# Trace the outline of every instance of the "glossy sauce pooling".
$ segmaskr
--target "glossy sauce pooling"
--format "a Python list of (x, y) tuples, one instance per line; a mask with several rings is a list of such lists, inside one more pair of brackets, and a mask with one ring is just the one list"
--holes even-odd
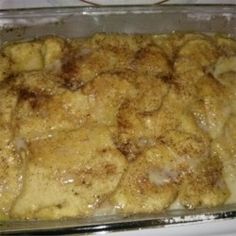
[(35, 219), (55, 219), (67, 217), (85, 217), (95, 215), (128, 214), (160, 212), (167, 208), (186, 207), (186, 208), (211, 207), (230, 202), (235, 202), (236, 160), (236, 41), (227, 37), (195, 34), (142, 35), (107, 34), (96, 34), (88, 38), (66, 39), (55, 37), (47, 37), (27, 42), (15, 42), (1, 47), (0, 55), (0, 218)]

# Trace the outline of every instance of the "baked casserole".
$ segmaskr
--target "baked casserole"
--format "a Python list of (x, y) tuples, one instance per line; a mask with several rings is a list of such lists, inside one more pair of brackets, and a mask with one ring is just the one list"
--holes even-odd
[(65, 39), (54, 36), (49, 36), (29, 41), (9, 43), (2, 46), (0, 53), (0, 190), (0, 219), (57, 219), (71, 217), (85, 217), (97, 215), (152, 213), (174, 208), (214, 207), (229, 202), (235, 202), (236, 174), (236, 41), (225, 36), (190, 33), (157, 35), (96, 34), (87, 38)]

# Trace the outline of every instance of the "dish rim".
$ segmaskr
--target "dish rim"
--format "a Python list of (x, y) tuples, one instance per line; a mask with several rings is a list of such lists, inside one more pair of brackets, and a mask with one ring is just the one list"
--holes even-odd
[[(149, 214), (143, 217), (139, 215), (132, 217), (115, 220), (114, 222), (106, 223), (99, 222), (97, 223), (91, 223), (83, 226), (79, 225), (75, 226), (66, 226), (36, 229), (37, 228), (18, 229), (14, 229), (14, 224), (37, 225), (37, 221), (18, 221), (11, 220), (7, 221), (0, 221), (0, 233), (18, 235), (28, 233), (35, 234), (40, 232), (61, 235), (59, 234), (90, 233), (104, 231), (109, 232), (151, 228), (164, 227), (172, 225), (183, 225), (210, 221), (234, 219), (236, 218), (236, 204), (226, 204), (220, 207), (199, 209), (193, 211), (191, 210), (183, 210), (188, 213), (183, 216), (171, 216), (165, 213), (161, 214)], [(194, 10), (200, 9), (206, 12), (213, 11), (217, 13), (232, 13), (236, 15), (236, 4), (170, 4), (166, 5), (154, 4), (149, 5), (112, 5), (90, 6), (80, 6), (42, 7), (32, 8), (0, 9), (0, 19), (5, 17), (18, 16), (26, 17), (36, 14), (57, 14), (59, 13), (68, 15), (69, 13), (74, 14), (92, 15), (101, 14), (110, 14), (151, 13), (151, 12), (156, 13), (165, 11), (172, 12), (181, 10), (182, 12), (187, 11), (194, 12)], [(56, 222), (58, 223), (78, 221), (78, 219), (69, 220), (60, 220), (50, 221), (51, 223)], [(1, 228), (9, 224), (11, 224), (8, 229)], [(38, 222), (43, 224), (46, 221), (38, 221)], [(233, 209), (229, 209), (231, 205)]]

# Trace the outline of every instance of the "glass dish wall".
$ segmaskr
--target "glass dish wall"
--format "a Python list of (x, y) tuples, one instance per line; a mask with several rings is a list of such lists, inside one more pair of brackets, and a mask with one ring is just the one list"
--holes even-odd
[[(11, 41), (28, 39), (50, 34), (66, 37), (82, 37), (89, 36), (97, 32), (143, 33), (169, 33), (174, 31), (179, 32), (194, 32), (221, 33), (236, 37), (236, 6), (189, 6), (179, 5), (177, 6), (149, 6), (115, 7), (83, 8), (60, 8), (17, 10), (6, 10), (0, 11), (0, 44)], [(233, 218), (236, 216), (236, 204), (232, 204), (212, 209), (184, 210), (171, 210), (162, 214), (142, 215), (138, 215), (130, 217), (112, 216), (83, 219), (77, 219), (53, 221), (16, 221), (0, 222), (0, 233), (12, 233), (14, 234), (44, 232), (55, 234), (70, 233), (78, 232), (83, 233), (112, 230), (125, 230), (137, 228), (155, 227), (220, 219)]]

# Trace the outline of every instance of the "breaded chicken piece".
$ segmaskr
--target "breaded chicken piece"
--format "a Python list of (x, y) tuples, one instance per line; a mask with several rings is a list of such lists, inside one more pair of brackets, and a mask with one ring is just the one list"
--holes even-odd
[[(179, 191), (180, 191), (179, 201), (185, 206), (194, 208), (200, 205), (207, 206), (214, 206), (223, 203), (229, 195), (228, 189), (222, 177), (222, 169), (221, 162), (215, 157), (211, 158), (210, 155), (209, 139), (200, 137), (189, 133), (172, 130), (160, 137), (154, 147), (148, 149), (138, 156), (136, 160), (130, 164), (128, 169), (124, 175), (114, 195), (111, 199), (115, 202), (117, 209), (129, 214), (157, 212), (167, 207), (173, 202)], [(202, 191), (200, 195), (198, 191)]]
[[(224, 131), (221, 136), (214, 140), (212, 144), (212, 149), (214, 154), (218, 154), (220, 158), (223, 162), (223, 164), (225, 164), (226, 169), (229, 168), (236, 168), (236, 114), (232, 114), (227, 121), (225, 127), (224, 126)], [(227, 169), (226, 172), (227, 174)]]
[(210, 140), (208, 136), (200, 133), (200, 132), (195, 134), (182, 131), (174, 130), (170, 130), (158, 138), (158, 141), (167, 146), (171, 151), (175, 158), (175, 160), (172, 164), (182, 170), (178, 172), (180, 177), (184, 176), (188, 173), (195, 172), (204, 161), (209, 158), (211, 153), (210, 146)]
[(169, 79), (171, 74), (171, 69), (170, 62), (164, 52), (159, 47), (155, 46), (147, 46), (144, 48), (142, 48), (135, 53), (134, 58), (134, 59), (131, 64), (131, 68), (139, 73), (149, 74), (149, 75), (161, 77)]
[(72, 92), (66, 89), (64, 92), (58, 94), (52, 95), (44, 93), (40, 93), (28, 91), (21, 91), (19, 101), (17, 105), (15, 119), (16, 135), (28, 139), (44, 138), (46, 136), (50, 135), (54, 132), (60, 130), (75, 129), (73, 128), (79, 127), (86, 121), (89, 114), (89, 104), (88, 97), (80, 93), (76, 92)]
[(215, 79), (221, 83), (226, 89), (227, 87), (227, 92), (230, 98), (230, 105), (232, 105), (232, 108), (235, 112), (236, 110), (236, 82), (235, 78), (236, 74), (236, 52), (234, 56), (224, 57), (220, 57), (215, 65), (212, 73)]
[(174, 63), (174, 81), (177, 86), (181, 91), (183, 95), (195, 96), (197, 94), (194, 87), (197, 83), (201, 83), (202, 80), (206, 79), (206, 72), (217, 62), (219, 55), (219, 51), (213, 39), (202, 35), (188, 34), (184, 36), (179, 41), (182, 43), (178, 43), (181, 45), (179, 49), (176, 54), (176, 59)]
[(118, 131), (116, 139), (116, 144), (118, 148), (129, 160), (133, 160), (139, 154), (147, 147), (153, 146), (155, 144), (156, 132), (155, 127), (156, 129), (157, 125), (155, 117), (156, 111), (149, 113), (141, 113), (132, 103), (132, 101), (128, 101), (123, 103), (119, 110), (118, 117)]
[[(229, 196), (229, 191), (222, 174), (222, 164), (217, 156), (212, 156), (210, 145), (210, 140), (207, 136), (187, 133), (174, 130), (172, 130), (162, 136), (159, 139), (161, 143), (166, 145), (171, 152), (175, 159), (172, 164), (175, 168), (175, 175), (179, 177), (178, 186), (178, 194), (179, 192), (178, 202), (188, 208), (195, 208), (200, 206), (209, 207), (221, 204), (225, 202)], [(172, 165), (169, 163), (168, 167)]]
[(42, 140), (36, 140), (29, 143), (29, 154), (27, 167), (23, 190), (17, 200), (11, 212), (12, 217), (27, 219), (56, 219), (64, 217), (85, 217), (91, 215), (98, 206), (105, 200), (108, 195), (114, 191), (126, 167), (126, 160), (113, 144), (110, 131), (107, 127), (95, 124), (84, 125), (81, 129), (71, 131), (59, 132), (50, 138)]
[(167, 96), (169, 89), (169, 85), (166, 81), (151, 75), (145, 75), (134, 72), (128, 73), (131, 71), (123, 71), (125, 72), (121, 74), (124, 76), (134, 85), (137, 91), (136, 94), (135, 99), (132, 100), (132, 104), (141, 112), (151, 112), (159, 109), (162, 103), (164, 98)]
[[(186, 108), (174, 93), (174, 90), (171, 89), (167, 96), (164, 91), (167, 91), (163, 84), (156, 93), (159, 96), (156, 96), (156, 109), (154, 111), (151, 96), (149, 102), (153, 110), (144, 110), (145, 106), (144, 105), (141, 107), (133, 101), (125, 102), (120, 108), (118, 115), (118, 130), (117, 145), (120, 150), (126, 155), (128, 159), (132, 160), (144, 149), (154, 145), (157, 138), (163, 135), (171, 130), (177, 130), (187, 132), (191, 134), (195, 134), (199, 136), (204, 136), (203, 132), (198, 126), (192, 114)], [(148, 105), (148, 96), (145, 98), (143, 94), (144, 100)], [(164, 95), (164, 102), (162, 100)], [(159, 97), (159, 102), (157, 99)]]
[(118, 110), (120, 106), (126, 99), (133, 98), (136, 96), (138, 90), (136, 86), (130, 80), (129, 75), (128, 77), (129, 72), (123, 71), (125, 72), (109, 73), (105, 73), (98, 76), (92, 81), (86, 84), (82, 90), (83, 94), (87, 96), (90, 102), (89, 105), (89, 115), (91, 119), (104, 124), (112, 126), (117, 126), (117, 116)]
[(199, 33), (175, 33), (177, 32), (170, 34), (159, 34), (149, 35), (150, 38), (151, 36), (151, 43), (148, 44), (154, 44), (161, 48), (170, 60), (173, 61), (175, 60), (178, 53), (181, 48), (190, 41), (195, 40), (209, 40), (214, 41), (214, 39), (212, 39), (212, 37)]
[(187, 58), (185, 58), (181, 57), (181, 58), (176, 59), (174, 63), (174, 74), (173, 79), (172, 81), (175, 87), (177, 92), (180, 94), (179, 99), (183, 99), (186, 103), (192, 100), (193, 98), (198, 96), (197, 92), (195, 87), (197, 83), (201, 83), (201, 81), (206, 79), (206, 75), (205, 75), (204, 71), (197, 63), (193, 62)]
[(61, 83), (60, 78), (52, 74), (45, 72), (27, 72), (21, 74), (11, 82), (11, 85), (14, 90), (19, 93), (19, 100), (16, 109), (17, 110), (15, 118), (16, 135), (29, 139), (47, 135), (56, 130), (61, 129), (72, 129), (81, 125), (84, 121), (88, 119), (90, 106), (90, 102), (89, 97), (81, 92), (76, 92), (66, 89)]
[(158, 125), (156, 122), (156, 115), (158, 111), (162, 104), (164, 98), (168, 92), (169, 86), (160, 79), (154, 77), (148, 76), (138, 76), (134, 79), (135, 80), (131, 79), (135, 85), (138, 91), (136, 97), (133, 99), (127, 99), (120, 107), (117, 115), (118, 129), (118, 133), (116, 142), (118, 147), (129, 159), (133, 159), (142, 150), (147, 146), (152, 145), (156, 136), (156, 129), (158, 129)]
[(71, 86), (72, 89), (77, 89), (93, 79), (98, 75), (105, 72), (112, 72), (126, 69), (130, 67), (130, 64), (133, 59), (135, 51), (139, 50), (138, 49), (138, 45), (135, 37), (122, 34), (96, 34), (92, 37), (81, 41), (76, 42), (72, 40), (72, 51), (68, 58), (65, 58), (63, 69), (63, 77), (66, 84)]
[(202, 162), (202, 166), (200, 165), (197, 171), (185, 176), (185, 177), (179, 189), (179, 200), (181, 204), (188, 208), (205, 207), (212, 207), (223, 204), (229, 196), (230, 193), (228, 188), (223, 177), (222, 168), (223, 168), (222, 164), (217, 156), (212, 156), (214, 157), (210, 157)]
[(213, 78), (210, 72), (219, 62), (219, 50), (212, 41), (204, 39), (195, 39), (187, 42), (180, 50), (178, 54), (178, 58), (175, 63), (174, 68), (174, 85), (177, 91), (185, 102), (186, 102), (193, 113), (199, 125), (204, 131), (209, 132), (210, 136), (214, 138), (218, 136), (221, 132), (226, 120), (231, 112), (230, 98), (229, 93), (223, 84), (221, 84)]
[(63, 39), (55, 37), (48, 37), (46, 38), (27, 42), (23, 42), (8, 44), (3, 48), (3, 53), (10, 59), (12, 72), (15, 73), (27, 71), (32, 71), (46, 69), (59, 71), (61, 64), (60, 60), (64, 54), (65, 48), (65, 43)]
[(174, 76), (173, 81), (177, 89), (181, 95), (187, 100), (189, 100), (196, 96), (198, 96), (198, 92), (195, 87), (197, 83), (201, 84), (204, 80), (208, 79), (207, 73), (217, 61), (219, 56), (219, 51), (214, 42), (214, 41), (209, 38), (204, 38), (194, 39), (194, 38), (186, 41), (179, 50), (177, 54), (177, 57), (174, 63)]
[(3, 48), (3, 53), (9, 58), (12, 63), (12, 70), (15, 72), (38, 70), (39, 70), (43, 68), (43, 59), (41, 53), (41, 43), (36, 41), (32, 42), (26, 42), (11, 44), (8, 45)]
[(205, 68), (215, 63), (218, 58), (219, 54), (219, 53), (216, 46), (214, 45), (212, 41), (204, 39), (192, 39), (194, 40), (190, 40), (181, 47), (178, 53), (178, 57), (188, 58), (192, 63), (196, 63), (199, 67), (203, 67)]
[(22, 181), (23, 161), (17, 153), (13, 141), (13, 130), (11, 124), (11, 122), (17, 100), (17, 96), (13, 93), (6, 87), (1, 87), (0, 90), (0, 143), (0, 219), (8, 218), (10, 209), (21, 189), (22, 185)]
[(122, 77), (122, 73), (116, 75), (108, 73), (100, 75), (90, 82), (82, 89), (78, 91), (71, 91), (60, 85), (57, 81), (57, 77), (43, 74), (38, 72), (24, 74), (23, 76), (17, 78), (17, 80), (13, 86), (18, 90), (20, 95), (16, 110), (15, 124), (17, 135), (28, 139), (37, 138), (54, 132), (55, 131), (60, 130), (73, 129), (82, 125), (88, 120), (92, 120), (101, 123), (113, 126), (116, 126), (116, 115), (119, 107), (125, 98), (134, 97), (137, 89), (125, 78)]
[(224, 169), (223, 170), (224, 176), (226, 181), (232, 192), (231, 198), (228, 200), (233, 203), (235, 202), (235, 194), (236, 184), (235, 180), (236, 176), (236, 114), (234, 114), (230, 116), (230, 117), (227, 121), (224, 128), (224, 132), (217, 139), (213, 140), (211, 147), (213, 155), (218, 155), (223, 164)]
[(73, 129), (80, 126), (84, 122), (87, 120), (89, 113), (89, 97), (81, 93), (68, 90), (59, 83), (60, 79), (56, 76), (49, 73), (43, 72), (30, 72), (24, 73), (17, 77), (12, 83), (12, 88), (20, 94), (16, 108), (16, 113), (14, 119), (14, 123), (16, 136), (23, 137), (26, 139), (30, 139), (41, 138), (49, 135), (58, 130)]
[(198, 98), (190, 105), (190, 107), (197, 121), (199, 126), (204, 130), (209, 133), (212, 138), (218, 137), (222, 132), (225, 123), (232, 111), (229, 93), (225, 87), (213, 78), (209, 77), (196, 85), (196, 90), (198, 94)]
[(143, 213), (159, 212), (168, 207), (175, 199), (177, 195), (176, 175), (175, 170), (172, 170), (172, 164), (175, 158), (173, 156), (170, 150), (160, 143), (154, 148), (149, 149), (142, 154), (133, 162), (129, 166), (121, 180), (115, 193), (111, 198), (111, 200), (116, 207), (118, 211), (128, 214)]
[(99, 48), (95, 49), (89, 48), (82, 46), (78, 52), (73, 52), (74, 55), (70, 56), (69, 59), (64, 62), (63, 69), (63, 74), (62, 76), (66, 84), (75, 90), (79, 88), (88, 82), (92, 80), (98, 75), (105, 72), (113, 71), (117, 71), (128, 68), (133, 56), (131, 51), (127, 50), (123, 48)]

